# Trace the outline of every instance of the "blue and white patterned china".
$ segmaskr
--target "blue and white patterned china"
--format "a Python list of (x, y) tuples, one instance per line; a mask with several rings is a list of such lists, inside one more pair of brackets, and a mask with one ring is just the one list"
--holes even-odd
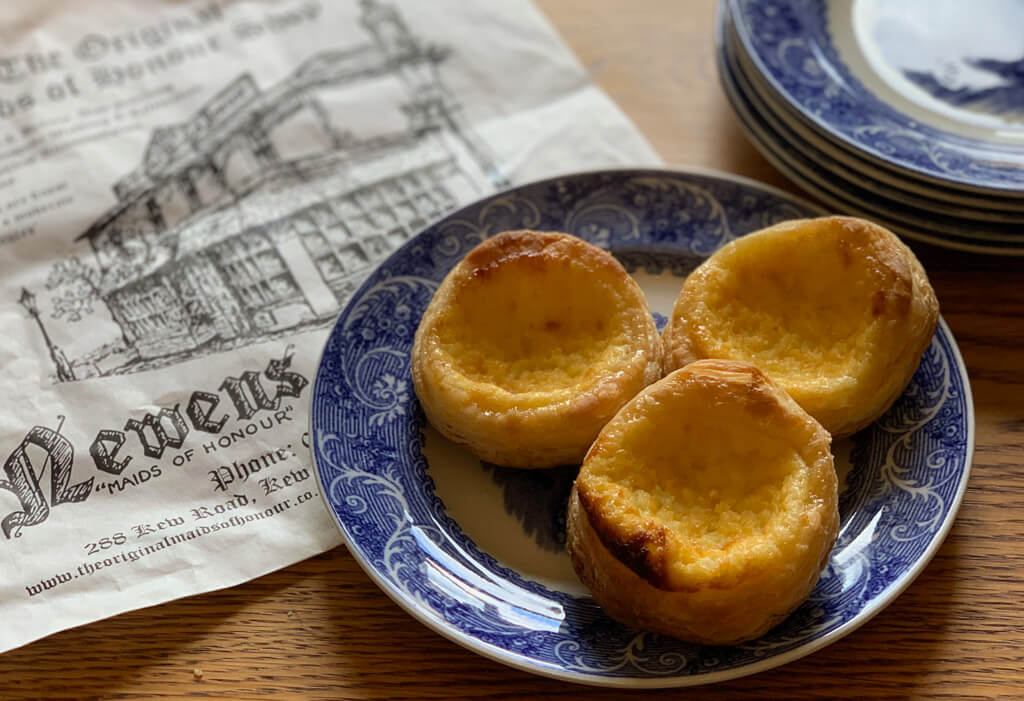
[(869, 158), (908, 177), (990, 195), (1017, 196), (1024, 191), (1024, 31), (1024, 5), (1014, 0), (963, 1), (955, 0), (728, 0), (742, 49), (783, 104), (813, 129), (842, 147)]
[(739, 73), (743, 74), (752, 88), (749, 97), (763, 105), (763, 115), (783, 125), (785, 133), (793, 135), (803, 149), (827, 166), (832, 165), (876, 182), (881, 186), (897, 189), (901, 196), (905, 193), (943, 203), (950, 209), (959, 211), (961, 216), (986, 221), (1014, 221), (1024, 219), (1024, 198), (985, 195), (910, 177), (875, 161), (865, 155), (842, 148), (807, 125), (783, 105), (777, 105), (776, 97), (747, 56), (738, 46), (734, 30), (730, 22), (726, 31), (725, 44)]
[(564, 549), (564, 508), (575, 467), (524, 471), (483, 464), (430, 429), (412, 390), (408, 356), (419, 320), (443, 276), (474, 246), (489, 235), (515, 228), (568, 231), (614, 253), (639, 283), (661, 325), (688, 271), (730, 239), (782, 220), (821, 213), (812, 206), (752, 181), (710, 173), (657, 170), (619, 170), (574, 174), (522, 186), (486, 198), (435, 223), (392, 254), (357, 290), (328, 338), (313, 387), (310, 435), (320, 489), (353, 555), (372, 579), (405, 610), (438, 633), (487, 657), (534, 673), (588, 684), (630, 687), (689, 686), (746, 675), (797, 659), (851, 632), (885, 607), (921, 572), (949, 531), (967, 483), (973, 447), (973, 412), (967, 376), (951, 333), (942, 322), (906, 393), (871, 427), (833, 446), (841, 487), (841, 533), (826, 570), (810, 598), (784, 622), (756, 641), (734, 647), (706, 647), (632, 629), (611, 620), (597, 607), (576, 578)]
[(770, 109), (761, 101), (738, 63), (728, 40), (728, 16), (720, 11), (716, 28), (717, 58), (720, 77), (725, 92), (745, 131), (762, 155), (797, 184), (837, 211), (846, 212), (873, 219), (904, 236), (946, 247), (977, 252), (1007, 255), (1024, 255), (1024, 229), (1005, 224), (999, 225), (940, 214), (941, 203), (915, 202), (913, 197), (886, 187), (829, 160), (774, 118)]
[[(795, 132), (766, 105), (727, 42), (724, 51), (733, 82), (751, 112), (761, 140), (767, 141), (791, 161), (790, 166), (804, 171), (803, 175), (827, 190), (861, 203), (861, 208), (871, 208), (883, 216), (922, 230), (955, 237), (1001, 241), (1018, 241), (1024, 244), (1024, 212), (1016, 214), (955, 205), (943, 200), (914, 194), (875, 180), (871, 176), (855, 170), (817, 149), (801, 135)], [(977, 216), (995, 218), (995, 221), (981, 219)]]
[(805, 124), (785, 106), (777, 104), (776, 97), (755, 66), (738, 45), (739, 40), (726, 12), (724, 45), (733, 69), (749, 87), (743, 89), (744, 96), (757, 108), (757, 116), (766, 120), (785, 143), (789, 143), (830, 171), (838, 173), (844, 178), (852, 176), (856, 182), (873, 185), (890, 196), (912, 204), (916, 207), (925, 207), (945, 215), (985, 222), (1024, 223), (1024, 198), (1010, 198), (1003, 196), (988, 196), (928, 182), (923, 182), (882, 166), (863, 155), (840, 147)]

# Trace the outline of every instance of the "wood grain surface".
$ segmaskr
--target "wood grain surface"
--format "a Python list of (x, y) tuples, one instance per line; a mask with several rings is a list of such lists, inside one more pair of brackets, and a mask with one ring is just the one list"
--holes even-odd
[[(637, 698), (639, 693), (583, 687), (529, 675), (479, 657), (418, 624), (380, 591), (341, 548), (237, 587), (128, 614), (59, 634), (0, 657), (0, 698), (89, 698), (158, 699), (179, 697), (360, 699), (479, 698)], [(937, 698), (960, 699), (1024, 698), (1024, 356), (1024, 261), (953, 252), (914, 244), (936, 288), (945, 318), (959, 342), (973, 384), (977, 429), (973, 474), (958, 520), (938, 554), (912, 586), (876, 618), (837, 643), (789, 665), (735, 681), (695, 689), (642, 692), (645, 698), (728, 699), (830, 698)], [(633, 120), (669, 164), (692, 165), (740, 174), (800, 192), (767, 164), (747, 142), (718, 87), (712, 48), (713, 0), (540, 0), (539, 4), (592, 75)]]

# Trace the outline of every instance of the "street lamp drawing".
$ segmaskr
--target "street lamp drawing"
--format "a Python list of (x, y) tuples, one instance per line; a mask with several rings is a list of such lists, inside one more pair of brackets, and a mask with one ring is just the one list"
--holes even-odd
[(56, 368), (58, 382), (74, 381), (73, 370), (62, 351), (52, 342), (41, 320), (38, 308), (36, 304), (36, 296), (23, 286), (19, 302), (34, 319), (38, 325), (48, 349), (52, 360)]

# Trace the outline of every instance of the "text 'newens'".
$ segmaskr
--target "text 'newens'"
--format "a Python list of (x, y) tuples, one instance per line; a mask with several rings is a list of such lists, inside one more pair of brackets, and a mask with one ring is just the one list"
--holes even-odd
[[(149, 458), (162, 458), (168, 449), (180, 450), (191, 432), (219, 434), (232, 416), (221, 404), (228, 403), (238, 421), (249, 420), (261, 412), (279, 412), (284, 398), (299, 398), (309, 381), (300, 374), (289, 369), (293, 352), (290, 345), (280, 359), (271, 359), (263, 372), (249, 371), (225, 379), (218, 388), (220, 393), (198, 390), (193, 392), (183, 410), (180, 403), (146, 415), (141, 419), (129, 418), (122, 429), (100, 429), (88, 449), (96, 469), (112, 475), (120, 475), (135, 457), (128, 452), (133, 446)], [(37, 525), (45, 521), (52, 507), (65, 503), (83, 502), (93, 491), (94, 477), (72, 484), (75, 448), (61, 432), (65, 417), (61, 417), (57, 428), (34, 426), (4, 462), (4, 476), (0, 480), (0, 488), (12, 492), (20, 502), (20, 509), (7, 514), (0, 522), (0, 528), (7, 539), (20, 536), (24, 527)], [(45, 491), (40, 483), (49, 472), (49, 489)]]

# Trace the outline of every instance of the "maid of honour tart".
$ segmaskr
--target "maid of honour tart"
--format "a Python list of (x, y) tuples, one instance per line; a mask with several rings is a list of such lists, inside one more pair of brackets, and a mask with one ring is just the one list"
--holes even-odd
[(864, 220), (844, 216), (788, 221), (736, 239), (712, 255), (686, 279), (664, 332), (666, 373), (701, 358), (740, 360), (756, 365), (836, 437), (849, 435), (874, 421), (897, 399), (909, 382), (934, 333), (938, 317), (938, 302), (924, 271), (913, 252), (888, 230)]
[(837, 479), (830, 450), (830, 437), (820, 424), (754, 366), (737, 361), (700, 360), (674, 372), (640, 392), (605, 426), (586, 456), (571, 493), (567, 518), (567, 545), (575, 571), (607, 614), (628, 625), (703, 644), (732, 644), (758, 637), (794, 610), (812, 592), (838, 534)]
[(520, 230), (501, 233), (480, 243), (445, 277), (425, 312), (415, 336), (411, 358), (413, 385), (429, 422), (442, 434), (486, 461), (507, 466), (538, 468), (579, 462), (602, 427), (635, 394), (661, 376), (662, 343), (644, 296), (637, 284), (609, 253), (565, 233)]

